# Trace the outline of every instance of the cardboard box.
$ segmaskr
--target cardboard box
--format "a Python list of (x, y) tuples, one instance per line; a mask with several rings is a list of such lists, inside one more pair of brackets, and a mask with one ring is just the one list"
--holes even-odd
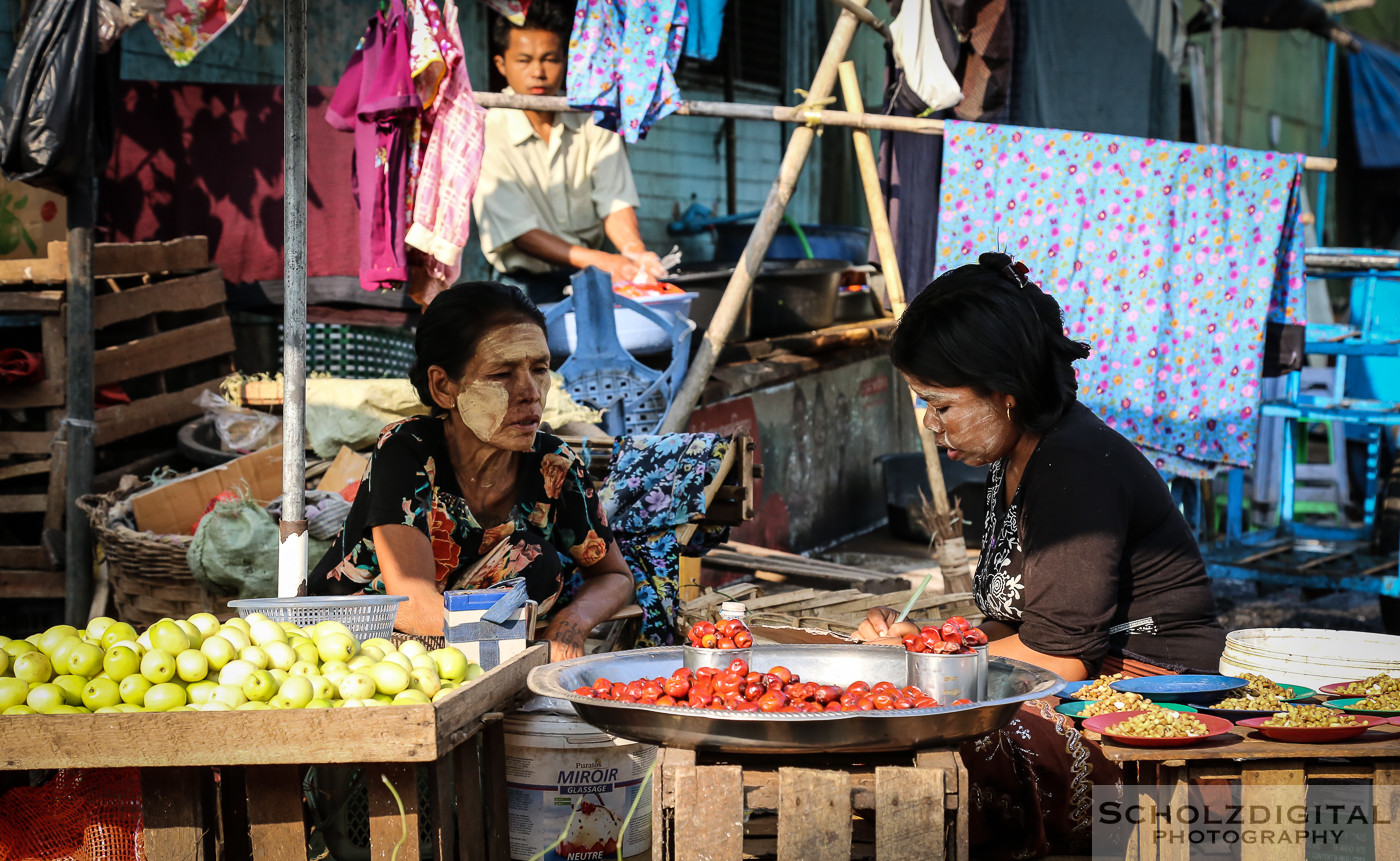
[(0, 210), (5, 211), (0, 217), (0, 259), (28, 259), (46, 257), (49, 241), (66, 241), (66, 200), (63, 196), (0, 177)]
[(261, 504), (270, 503), (282, 494), (282, 446), (278, 445), (236, 459), (222, 465), (186, 476), (136, 494), (130, 500), (138, 530), (164, 534), (188, 535), (205, 511), (211, 499), (223, 491), (237, 488), (246, 484), (250, 498)]
[(316, 489), (333, 493), (341, 493), (348, 485), (362, 480), (369, 462), (368, 458), (355, 452), (347, 446), (342, 445), (331, 465), (323, 475)]
[(445, 614), (444, 635), (447, 644), (462, 651), (468, 659), (481, 665), (483, 669), (488, 670), (524, 651), (533, 635), (536, 605), (534, 601), (527, 601), (509, 617), (505, 623), (500, 625), (481, 619), (498, 600), (510, 593), (510, 588), (492, 589), (449, 591), (444, 594), (444, 610)]

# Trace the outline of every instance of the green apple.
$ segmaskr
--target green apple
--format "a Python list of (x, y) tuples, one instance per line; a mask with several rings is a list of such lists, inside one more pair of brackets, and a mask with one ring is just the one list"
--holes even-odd
[(332, 700), (336, 698), (336, 685), (329, 679), (320, 675), (313, 675), (305, 677), (311, 683), (313, 690), (313, 697), (319, 699)]
[(139, 651), (143, 654), (147, 651), (151, 651), (154, 647), (151, 642), (150, 637), (149, 630), (137, 637), (136, 643), (140, 646)]
[(393, 701), (393, 697), (387, 694), (381, 693), (377, 693), (372, 697), (366, 701), (368, 705), (390, 705)]
[(334, 680), (351, 672), (347, 664), (341, 661), (328, 661), (320, 665), (320, 674)]
[(349, 628), (343, 623), (336, 620), (323, 620), (313, 625), (310, 631), (311, 638), (319, 644), (321, 638), (326, 635), (332, 633), (338, 633), (353, 637), (353, 635)]
[(65, 703), (61, 705), (57, 706), (50, 710), (49, 714), (86, 714), (90, 713), (88, 709), (80, 706), (72, 706)]
[(47, 654), (56, 672), (61, 672), (68, 667), (68, 658), (74, 648), (84, 645), (81, 639), (75, 636), (70, 636), (60, 640)]
[(112, 679), (119, 682), (128, 676), (139, 673), (141, 660), (137, 653), (127, 646), (118, 644), (109, 648), (104, 655), (102, 664), (104, 672)]
[(430, 670), (437, 674), (437, 664), (435, 659), (429, 654), (415, 655), (411, 660), (412, 668), (422, 668)]
[(218, 633), (221, 625), (217, 617), (210, 613), (204, 612), (197, 613), (189, 617), (188, 621), (196, 627), (203, 638), (207, 638)]
[(378, 663), (376, 660), (368, 655), (360, 654), (350, 659), (348, 666), (351, 671), (361, 671)]
[(320, 664), (320, 658), (319, 651), (314, 642), (303, 638), (291, 644), (298, 661), (302, 661), (313, 664)]
[(268, 657), (270, 669), (290, 670), (291, 666), (298, 660), (295, 650), (289, 645), (283, 642), (270, 642), (261, 647)]
[(19, 640), (13, 640), (0, 647), (11, 659), (15, 658), (22, 654), (39, 650), (35, 645), (26, 640), (21, 639)]
[(450, 687), (445, 686), (432, 696), (431, 701), (435, 703), (450, 695), (455, 689), (455, 687)]
[(470, 681), (474, 680), (485, 673), (484, 668), (479, 664), (475, 662), (469, 662), (467, 669), (465, 680)]
[(310, 662), (298, 660), (288, 668), (288, 673), (293, 676), (311, 676), (320, 674), (319, 666), (314, 662)]
[(283, 682), (277, 693), (271, 700), (271, 704), (277, 708), (304, 708), (309, 701), (314, 698), (314, 690), (312, 684), (307, 678), (300, 676), (292, 676)]
[(56, 676), (52, 681), (65, 691), (65, 704), (70, 705), (82, 705), (82, 693), (89, 679), (85, 677), (68, 674)]
[(10, 661), (10, 655), (2, 650), (0, 650), (0, 677), (4, 677), (8, 672)]
[(186, 690), (188, 702), (192, 704), (203, 704), (209, 702), (214, 692), (218, 687), (217, 682), (206, 679), (188, 684)]
[(191, 648), (191, 641), (187, 633), (178, 626), (174, 621), (164, 620), (151, 626), (147, 633), (153, 648), (175, 655)]
[(440, 648), (430, 653), (436, 663), (439, 676), (443, 681), (460, 681), (466, 678), (468, 661), (466, 657), (460, 650), (453, 647)]
[(240, 688), (258, 667), (246, 661), (240, 660), (232, 660), (221, 670), (218, 679), (220, 685), (230, 685)]
[(243, 684), (243, 692), (249, 701), (266, 702), (270, 700), (276, 695), (279, 685), (272, 673), (266, 670), (255, 670)]
[(187, 683), (198, 682), (206, 678), (210, 669), (210, 665), (206, 656), (200, 651), (193, 649), (188, 649), (176, 655), (176, 673), (180, 680)]
[(235, 708), (221, 702), (211, 701), (200, 705), (200, 710), (205, 712), (220, 711), (231, 711)]
[(396, 652), (385, 656), (383, 660), (385, 662), (396, 664), (406, 671), (410, 671), (414, 668), (411, 659), (401, 652)]
[(50, 655), (60, 642), (68, 638), (78, 639), (76, 627), (68, 625), (56, 625), (41, 633), (36, 644), (40, 650)]
[(107, 627), (101, 638), (101, 644), (105, 650), (116, 644), (125, 640), (136, 641), (137, 633), (129, 623), (119, 621)]
[(55, 708), (66, 704), (67, 695), (65, 689), (56, 684), (50, 683), (42, 683), (32, 688), (28, 693), (26, 704), (38, 714), (50, 714)]
[(304, 708), (309, 709), (324, 709), (332, 707), (332, 702), (325, 698), (318, 698), (320, 697), (311, 699)]
[(142, 657), (140, 666), (142, 675), (153, 684), (159, 684), (169, 682), (175, 677), (176, 667), (174, 655), (161, 649), (152, 649)]
[(14, 677), (29, 683), (44, 683), (49, 681), (53, 675), (52, 666), (48, 657), (38, 650), (26, 652), (15, 658), (11, 670)]
[[(248, 620), (240, 617), (234, 617), (223, 623), (221, 627), (226, 629), (230, 627), (238, 629), (247, 636), (251, 628), (250, 624)], [(262, 614), (253, 614), (259, 616)]]
[(143, 656), (148, 650), (147, 646), (143, 645), (135, 639), (123, 640), (113, 644), (111, 647), (105, 647), (109, 650), (117, 646), (123, 646), (129, 649), (139, 657)]
[(418, 667), (410, 672), (410, 690), (417, 690), (431, 698), (441, 687), (441, 681), (435, 670)]
[(197, 711), (199, 710), (187, 705), (174, 707), (168, 710), (170, 712), (190, 712)]
[(268, 703), (259, 701), (249, 701), (235, 708), (235, 710), (245, 711), (260, 710), (266, 710), (271, 708)]
[(267, 670), (267, 671), (274, 679), (279, 688), (291, 675), (287, 671), (274, 668)]
[(391, 640), (380, 637), (375, 637), (367, 639), (360, 643), (360, 647), (372, 646), (384, 654), (388, 654), (397, 650)]
[(220, 630), (219, 635), (234, 645), (235, 649), (240, 651), (252, 645), (252, 641), (248, 636), (245, 630), (237, 627), (226, 626)]
[(143, 705), (146, 694), (154, 684), (141, 675), (135, 674), (123, 678), (119, 684), (119, 692), (124, 703), (139, 707)]
[(303, 628), (292, 622), (284, 622), (277, 623), (281, 626), (289, 641), (293, 636), (307, 638), (307, 633)]
[(368, 674), (374, 679), (377, 692), (391, 697), (408, 688), (410, 680), (409, 671), (396, 663), (386, 660), (375, 664), (368, 669)]
[(386, 652), (375, 646), (366, 646), (362, 644), (358, 654), (367, 656), (371, 658), (376, 662), (382, 661), (387, 654), (397, 654), (397, 652), (392, 650)]
[(341, 678), (337, 686), (340, 698), (346, 700), (362, 700), (373, 696), (376, 691), (376, 684), (374, 678), (364, 673), (352, 672)]
[(269, 657), (266, 651), (261, 647), (254, 645), (241, 649), (239, 653), (239, 659), (245, 661), (254, 665), (256, 669), (267, 669), (270, 665)]
[(149, 711), (168, 711), (186, 705), (187, 701), (185, 688), (178, 684), (167, 682), (154, 685), (146, 693), (143, 706)]
[(104, 707), (111, 707), (121, 702), (120, 691), (117, 683), (109, 679), (93, 679), (82, 689), (81, 700), (83, 705), (94, 711)]
[(87, 624), (86, 629), (86, 635), (88, 639), (95, 641), (100, 644), (102, 638), (106, 632), (112, 625), (116, 623), (116, 620), (106, 616), (93, 617)]
[(96, 708), (91, 711), (95, 714), (110, 714), (121, 713), (121, 710), (114, 705), (110, 706), (104, 706)]
[(261, 646), (274, 642), (285, 643), (287, 638), (287, 632), (278, 624), (264, 618), (250, 622), (250, 636), (254, 644)]
[(211, 670), (221, 670), (227, 663), (236, 658), (237, 651), (233, 644), (225, 637), (221, 635), (211, 635), (203, 640), (200, 647), (200, 651), (206, 658)]
[(99, 646), (89, 643), (81, 643), (68, 652), (67, 670), (71, 674), (90, 678), (103, 671), (104, 652)]
[(373, 702), (372, 701), (366, 700), (358, 700), (346, 699), (341, 704), (342, 707), (363, 707)]
[(203, 641), (203, 635), (198, 628), (191, 622), (187, 620), (175, 620), (175, 623), (188, 638), (190, 642), (190, 648), (198, 649)]
[(221, 704), (230, 709), (236, 709), (248, 700), (243, 693), (241, 686), (220, 683), (210, 696), (209, 703)]
[(357, 648), (354, 638), (347, 633), (342, 633), (333, 631), (322, 635), (315, 642), (321, 662), (339, 661), (348, 662), (357, 655)]
[(30, 689), (29, 683), (21, 679), (10, 677), (0, 677), (0, 710), (25, 703)]
[(37, 712), (26, 704), (19, 704), (5, 709), (2, 714), (6, 716), (27, 715), (37, 714)]
[(418, 655), (424, 655), (428, 654), (428, 650), (420, 641), (412, 639), (407, 639), (404, 643), (399, 646), (398, 651), (410, 659)]
[(134, 713), (143, 711), (142, 707), (138, 705), (125, 702), (122, 702), (113, 707), (120, 713)]
[(409, 689), (399, 693), (393, 697), (392, 704), (396, 705), (413, 704), (430, 704), (432, 700), (430, 696), (419, 690)]

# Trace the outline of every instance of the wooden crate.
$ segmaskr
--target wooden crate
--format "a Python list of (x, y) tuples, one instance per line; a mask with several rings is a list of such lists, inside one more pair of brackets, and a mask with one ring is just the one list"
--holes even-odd
[[(1124, 766), (1123, 785), (1144, 787), (1137, 798), (1126, 798), (1124, 803), (1163, 807), (1169, 804), (1184, 805), (1193, 784), (1228, 783), (1240, 786), (1240, 804), (1297, 809), (1307, 804), (1307, 787), (1319, 781), (1360, 781), (1371, 784), (1377, 815), (1389, 824), (1374, 828), (1375, 859), (1400, 858), (1400, 727), (1387, 725), (1371, 729), (1360, 738), (1329, 744), (1299, 744), (1271, 741), (1247, 727), (1236, 726), (1227, 736), (1187, 748), (1135, 748), (1086, 733), (1086, 737), (1100, 741), (1106, 756)], [(1138, 825), (1129, 841), (1129, 852), (1140, 861), (1187, 861), (1189, 847), (1156, 841), (1151, 822)], [(1299, 844), (1258, 844), (1240, 846), (1241, 861), (1302, 861), (1307, 846)]]
[(652, 858), (661, 861), (698, 861), (704, 859), (775, 858), (781, 861), (829, 861), (876, 858), (882, 861), (933, 861), (968, 858), (968, 774), (955, 750), (943, 749), (903, 755), (868, 755), (855, 758), (825, 757), (725, 756), (662, 748), (653, 780)]
[[(207, 237), (195, 236), (162, 242), (120, 243), (98, 243), (93, 246), (93, 276), (97, 279), (154, 273), (188, 271), (208, 267), (209, 261)], [(65, 241), (50, 241), (45, 248), (45, 256), (33, 259), (0, 260), (0, 284), (64, 284), (68, 277), (68, 247)]]
[[(396, 856), (407, 861), (419, 858), (420, 800), (416, 768), (429, 768), (430, 806), (437, 811), (455, 810), (455, 817), (434, 817), (432, 858), (441, 859), (508, 859), (508, 817), (504, 771), (503, 711), (522, 694), (528, 670), (547, 662), (547, 645), (536, 645), (435, 704), (371, 708), (53, 716), (12, 716), (0, 722), (0, 776), (26, 769), (135, 767), (140, 769), (146, 857), (154, 861), (252, 857), (258, 861), (307, 861), (307, 823), (303, 820), (302, 784), (307, 766), (331, 764), (362, 765), (368, 774), (371, 857), (389, 859), (405, 828), (408, 833)], [(406, 813), (401, 820), (397, 805), (380, 776), (387, 776), (402, 799)], [(220, 799), (214, 798), (215, 767)], [(9, 776), (13, 785), (23, 774)], [(221, 834), (224, 846), (213, 846)]]

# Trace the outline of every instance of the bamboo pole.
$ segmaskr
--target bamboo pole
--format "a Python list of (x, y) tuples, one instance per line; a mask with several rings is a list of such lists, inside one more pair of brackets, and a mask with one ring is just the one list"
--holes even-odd
[[(962, 533), (960, 514), (955, 514), (948, 499), (934, 434), (924, 423), (917, 396), (910, 388), (909, 393), (913, 405), (931, 491), (934, 514), (934, 537), (938, 561), (944, 580), (945, 592), (966, 592), (972, 589), (966, 546)], [(856, 128), (852, 133), (855, 151), (870, 218), (893, 311), (898, 320), (906, 308), (905, 294), (879, 180), (875, 156), (868, 132)], [(865, 112), (853, 61), (845, 61), (839, 68), (843, 97), (848, 111), (856, 116)]]
[[(942, 135), (944, 128), (943, 120), (876, 114), (856, 114), (848, 111), (808, 110), (800, 106), (773, 106), (744, 103), (704, 101), (684, 101), (675, 113), (679, 115), (793, 123), (936, 135)], [(482, 107), (553, 112), (590, 112), (584, 109), (570, 107), (565, 97), (479, 92), (474, 98)], [(1305, 156), (1304, 170), (1328, 173), (1335, 172), (1338, 159), (1319, 156)]]
[[(816, 136), (816, 127), (803, 125), (793, 130), (776, 179), (699, 348), (658, 432), (673, 433), (684, 430), (749, 295), (755, 278), (790, 200)], [(850, 11), (843, 11), (834, 28), (809, 90), (809, 101), (815, 104), (827, 98), (834, 87), (839, 63), (843, 60), (860, 22)], [(866, 0), (852, 0), (862, 6)]]

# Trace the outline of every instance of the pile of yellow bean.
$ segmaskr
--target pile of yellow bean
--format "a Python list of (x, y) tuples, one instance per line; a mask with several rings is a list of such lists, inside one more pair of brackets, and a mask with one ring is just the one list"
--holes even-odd
[(1264, 722), (1264, 726), (1286, 728), (1331, 728), (1357, 726), (1358, 722), (1350, 715), (1327, 707), (1314, 705), (1294, 706), (1290, 705)]
[(1192, 714), (1158, 709), (1133, 716), (1107, 727), (1105, 731), (1118, 735), (1143, 738), (1175, 738), (1204, 736), (1210, 734), (1206, 725)]
[(1083, 687), (1072, 696), (1078, 700), (1101, 700), (1112, 696), (1118, 693), (1109, 686), (1114, 682), (1123, 680), (1124, 676), (1120, 672), (1112, 675), (1102, 675), (1092, 683)]

